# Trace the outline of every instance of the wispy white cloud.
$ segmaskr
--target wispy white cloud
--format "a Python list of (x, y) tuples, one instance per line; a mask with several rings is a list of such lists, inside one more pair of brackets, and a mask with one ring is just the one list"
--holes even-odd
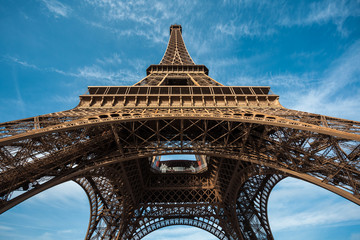
[(360, 104), (359, 97), (360, 91), (359, 86), (355, 84), (360, 82), (360, 69), (357, 63), (360, 63), (360, 41), (357, 41), (347, 49), (347, 50), (339, 59), (335, 60), (323, 74), (323, 76), (319, 79), (319, 83), (317, 87), (312, 86), (312, 89), (303, 89), (297, 96), (298, 101), (291, 106), (294, 108), (311, 112), (318, 112), (322, 113), (335, 114), (336, 116), (340, 116), (347, 112), (350, 113), (353, 119), (360, 119), (360, 114), (350, 110), (353, 109), (360, 109)]
[(317, 228), (321, 227), (340, 226), (356, 224), (360, 223), (360, 208), (354, 210), (354, 204), (334, 194), (309, 183), (291, 178), (287, 178), (278, 184), (274, 189), (270, 196), (269, 203), (269, 214), (270, 224), (273, 231), (289, 231), (293, 229), (304, 229), (313, 227)]
[(57, 231), (55, 229), (47, 228), (36, 228), (30, 227), (26, 225), (22, 226), (18, 225), (16, 227), (12, 228), (12, 232), (8, 232), (7, 234), (2, 235), (2, 237), (7, 237), (7, 239), (17, 239), (22, 240), (29, 239), (27, 235), (22, 234), (21, 232), (26, 231), (33, 231), (38, 232), (36, 231), (41, 230), (36, 236), (32, 236), (31, 239), (34, 240), (56, 240), (63, 239), (61, 240), (70, 239), (81, 239), (79, 232), (77, 229), (68, 229)]
[(87, 4), (95, 10), (94, 14), (101, 17), (97, 21), (89, 20), (86, 18), (81, 19), (83, 22), (95, 27), (103, 29), (119, 36), (138, 36), (143, 37), (156, 43), (166, 43), (168, 39), (168, 30), (169, 24), (189, 22), (193, 19), (192, 15), (195, 8), (198, 15), (202, 9), (197, 8), (197, 1), (166, 1), (162, 2), (150, 0), (148, 1), (137, 1), (95, 0), (94, 1), (86, 0)]
[[(357, 63), (360, 63), (360, 40), (350, 46), (339, 58), (335, 60), (324, 70), (320, 72), (284, 73), (276, 74), (268, 73), (264, 75), (258, 75), (252, 66), (256, 66), (256, 62), (243, 63), (241, 59), (232, 59), (228, 64), (234, 63), (248, 69), (242, 73), (240, 73), (236, 76), (226, 79), (225, 85), (240, 85), (271, 86), (275, 94), (279, 94), (282, 105), (289, 108), (303, 111), (356, 120), (360, 120), (360, 113), (352, 109), (360, 109), (360, 85), (360, 69)], [(221, 63), (214, 62), (214, 66), (221, 66)]]
[(104, 70), (100, 67), (96, 65), (92, 65), (94, 66), (86, 66), (78, 69), (78, 73), (76, 75), (79, 77), (97, 79), (106, 79), (111, 81), (112, 80), (117, 77), (117, 74), (113, 72), (108, 72)]
[(143, 64), (137, 64), (140, 62), (135, 59), (130, 62), (131, 69), (118, 67), (122, 62), (122, 60), (117, 53), (112, 55), (112, 56), (94, 60), (98, 64), (80, 67), (73, 71), (65, 71), (52, 67), (48, 67), (42, 68), (38, 66), (19, 59), (14, 57), (7, 56), (6, 59), (25, 67), (33, 69), (40, 71), (52, 72), (71, 77), (99, 82), (102, 84), (115, 85), (122, 85), (126, 83), (132, 84), (140, 80), (143, 76), (138, 71), (140, 66), (143, 67)]
[(3, 231), (13, 231), (14, 229), (14, 228), (6, 226), (4, 226), (0, 225), (0, 230)]
[[(155, 7), (160, 5), (153, 5), (151, 6), (147, 5), (145, 1), (127, 1), (105, 0), (96, 0), (94, 1), (86, 1), (90, 4), (100, 9), (105, 10), (104, 14), (107, 14), (103, 16), (109, 20), (129, 20), (140, 23), (145, 24), (154, 24), (157, 20), (152, 16), (144, 11), (149, 10), (160, 9)], [(149, 7), (152, 9), (145, 9)]]
[(319, 50), (320, 51), (315, 51), (307, 52), (303, 51), (295, 52), (292, 54), (291, 53), (291, 58), (295, 60), (300, 58), (301, 59), (305, 59), (307, 60), (311, 58), (319, 55), (323, 53), (323, 51)]
[(343, 24), (346, 19), (353, 16), (360, 16), (360, 11), (359, 2), (351, 0), (337, 1), (326, 0), (324, 1), (315, 2), (305, 6), (299, 11), (294, 14), (286, 14), (279, 18), (279, 24), (285, 26), (290, 26), (299, 25), (303, 26), (315, 24), (321, 25), (327, 23), (332, 23), (336, 25), (339, 32), (346, 33), (343, 28)]
[(270, 86), (275, 89), (282, 88), (285, 93), (290, 94), (297, 92), (292, 90), (297, 89), (304, 89), (311, 84), (316, 86), (319, 77), (314, 73), (307, 73), (297, 74), (289, 73), (273, 74), (270, 72), (260, 76), (255, 74), (251, 75), (245, 73), (239, 76), (234, 77), (229, 79), (225, 84), (235, 86), (235, 85), (250, 86), (248, 85), (257, 86)]
[(133, 71), (126, 69), (121, 69), (114, 71), (110, 70), (106, 70), (103, 68), (97, 65), (93, 65), (91, 66), (86, 66), (78, 69), (76, 73), (70, 74), (73, 76), (84, 79), (89, 79), (99, 81), (103, 84), (114, 85), (122, 85), (125, 83), (135, 83), (135, 82), (140, 80), (141, 79), (141, 75), (133, 72)]
[(68, 104), (72, 104), (78, 101), (78, 99), (77, 95), (73, 94), (69, 96), (57, 95), (53, 96), (51, 100), (57, 103)]
[(114, 53), (114, 54), (108, 57), (106, 57), (102, 59), (96, 59), (96, 62), (102, 65), (116, 65), (121, 64), (122, 60), (118, 53)]
[[(225, 0), (223, 5), (232, 6), (235, 12), (233, 14), (229, 13), (229, 16), (232, 16), (231, 20), (218, 23), (214, 28), (220, 33), (230, 35), (234, 37), (256, 37), (267, 36), (277, 33), (280, 27), (308, 26), (315, 25), (334, 24), (342, 35), (346, 35), (348, 31), (344, 26), (344, 22), (351, 17), (356, 17), (360, 16), (360, 3), (356, 0), (352, 0), (334, 1), (330, 0), (318, 1), (312, 3), (302, 2), (298, 1), (295, 5), (282, 1), (263, 1), (265, 0), (251, 1), (246, 0), (238, 1)], [(249, 12), (257, 16), (249, 16)]]
[(350, 203), (345, 203), (323, 202), (319, 201), (315, 202), (314, 201), (312, 206), (307, 206), (307, 208), (301, 210), (301, 212), (288, 211), (284, 209), (278, 209), (278, 214), (272, 218), (273, 220), (271, 224), (273, 231), (289, 230), (290, 229), (296, 228), (328, 226), (333, 225), (348, 225), (350, 221), (354, 221), (356, 224), (360, 222), (360, 211), (354, 211), (354, 206)]
[[(7, 103), (5, 104), (7, 105), (16, 106), (16, 107), (19, 111), (20, 112), (24, 114), (26, 110), (25, 105), (26, 105), (24, 101), (22, 96), (21, 85), (19, 85), (19, 82), (16, 69), (12, 67), (11, 76), (11, 77), (15, 91), (16, 94), (11, 98), (7, 98), (6, 100), (0, 99), (1, 100)], [(3, 61), (9, 63), (14, 63), (26, 68), (37, 70), (39, 70), (39, 68), (35, 65), (29, 63), (25, 61), (23, 61), (16, 57), (5, 55), (0, 58), (0, 62)]]
[(172, 240), (170, 239), (183, 240), (193, 239), (200, 240), (214, 240), (219, 239), (204, 230), (198, 228), (185, 226), (172, 226), (174, 227), (169, 227), (163, 228), (151, 233), (143, 238), (145, 239), (143, 240), (150, 240), (154, 239), (159, 240)]
[(260, 22), (254, 21), (248, 21), (244, 23), (235, 23), (235, 21), (229, 21), (231, 22), (225, 24), (221, 23), (217, 24), (215, 27), (215, 29), (218, 33), (223, 34), (230, 35), (237, 38), (246, 37), (251, 37), (266, 36), (274, 34), (276, 32), (274, 28), (258, 23)]
[(29, 63), (16, 57), (12, 56), (11, 56), (5, 55), (7, 56), (3, 56), (3, 58), (4, 60), (13, 62), (18, 64), (27, 68), (30, 68), (39, 70), (39, 69), (36, 65), (32, 64)]
[(357, 9), (351, 8), (356, 6), (354, 1), (332, 1), (326, 0), (328, 1), (320, 2), (316, 2), (311, 4), (310, 7), (310, 11), (306, 18), (305, 17), (304, 23), (312, 24), (313, 22), (319, 23), (331, 21), (339, 21), (337, 20), (343, 21), (348, 17), (353, 15), (357, 15), (358, 13), (352, 11)]
[(91, 20), (83, 19), (85, 18), (80, 18), (81, 21), (95, 28), (101, 29), (114, 35), (119, 37), (128, 36), (135, 36), (144, 37), (145, 39), (150, 40), (156, 43), (166, 43), (166, 38), (167, 40), (168, 36), (167, 32), (163, 31), (165, 29), (162, 29), (156, 28), (154, 30), (152, 24), (148, 29), (144, 30), (145, 29), (140, 27), (130, 28), (122, 27), (124, 28), (118, 28), (117, 26), (113, 27), (111, 26), (107, 23), (96, 22)]
[(73, 239), (83, 239), (84, 237), (89, 216), (89, 204), (87, 196), (81, 187), (77, 184), (73, 182), (66, 182), (40, 193), (33, 197), (25, 201), (11, 210), (3, 214), (0, 223), (0, 239), (15, 239), (24, 240), (29, 239), (29, 235), (23, 233), (25, 232), (31, 232), (31, 239), (42, 240), (47, 240), (54, 239), (58, 240)]
[(42, 1), (48, 10), (50, 12), (56, 17), (68, 17), (70, 13), (72, 10), (70, 7), (56, 0), (42, 0)]
[[(140, 80), (142, 76), (132, 69), (125, 69), (119, 68), (112, 70), (113, 69), (108, 69), (103, 65), (113, 64), (117, 60), (111, 59), (106, 60), (102, 60), (99, 65), (95, 64), (87, 66), (80, 67), (75, 71), (71, 72), (67, 72), (60, 70), (52, 68), (51, 71), (67, 76), (74, 77), (80, 79), (86, 80), (90, 80), (93, 82), (98, 82), (104, 85), (123, 85), (126, 83), (132, 84)], [(104, 61), (113, 61), (107, 63)]]
[[(14, 231), (15, 230), (20, 228), (23, 229), (41, 230), (46, 231), (53, 231), (53, 229), (47, 227), (34, 225), (25, 225), (22, 223), (21, 222), (17, 223), (6, 223), (4, 222), (0, 224), (9, 225), (7, 226), (3, 226), (4, 230), (6, 228), (8, 228)], [(13, 214), (14, 217), (21, 218), (25, 220), (30, 220), (31, 222), (32, 217), (28, 215), (24, 214)]]
[(45, 191), (37, 195), (30, 199), (28, 200), (31, 201), (36, 204), (45, 205), (49, 205), (53, 207), (60, 208), (64, 205), (69, 205), (77, 203), (82, 203), (87, 197), (83, 189), (77, 184), (73, 182), (66, 182), (66, 183), (58, 185), (55, 187)]

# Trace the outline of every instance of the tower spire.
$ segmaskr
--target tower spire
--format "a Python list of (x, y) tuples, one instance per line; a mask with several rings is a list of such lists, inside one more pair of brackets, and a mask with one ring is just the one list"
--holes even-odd
[(147, 69), (147, 76), (135, 84), (135, 86), (153, 85), (154, 86), (184, 85), (191, 86), (221, 86), (223, 85), (208, 76), (209, 69), (204, 65), (198, 65), (194, 63), (185, 46), (182, 36), (182, 29), (181, 25), (171, 25), (170, 30), (170, 36), (167, 48), (163, 57), (160, 63), (156, 65), (150, 65)]
[(170, 30), (170, 37), (166, 51), (160, 63), (160, 65), (195, 65), (187, 50), (184, 42), (182, 36), (182, 29), (181, 25), (171, 25)]

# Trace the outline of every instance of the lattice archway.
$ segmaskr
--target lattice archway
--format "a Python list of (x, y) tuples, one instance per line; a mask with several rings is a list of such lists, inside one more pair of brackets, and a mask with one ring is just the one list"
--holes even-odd
[[(239, 160), (234, 165), (245, 162), (258, 167), (256, 174), (263, 174), (262, 170), (277, 169), (273, 174), (281, 172), (285, 175), (290, 175), (313, 183), (338, 194), (358, 204), (357, 162), (360, 146), (356, 140), (357, 135), (351, 134), (354, 139), (347, 139), (330, 135), (331, 129), (325, 134), (286, 127), (270, 125), (263, 125), (252, 121), (253, 116), (246, 122), (227, 119), (232, 116), (238, 118), (240, 113), (233, 112), (227, 117), (219, 117), (215, 120), (205, 119), (194, 119), (189, 114), (188, 118), (170, 119), (150, 119), (136, 115), (126, 116), (127, 120), (115, 122), (107, 123), (100, 119), (91, 126), (84, 127), (67, 123), (67, 127), (61, 131), (52, 129), (48, 131), (41, 129), (40, 135), (28, 135), (29, 139), (12, 140), (19, 146), (23, 145), (28, 146), (32, 139), (36, 139), (36, 148), (28, 148), (28, 151), (44, 155), (41, 166), (29, 166), (42, 169), (46, 168), (47, 164), (52, 168), (56, 167), (56, 176), (48, 181), (37, 182), (36, 188), (29, 188), (22, 198), (10, 203), (7, 207), (11, 207), (15, 204), (48, 188), (64, 181), (85, 175), (99, 167), (135, 159), (150, 157), (154, 155), (187, 153), (208, 155), (212, 157)], [(47, 153), (48, 149), (54, 148), (51, 143), (56, 143), (57, 147), (65, 148), (57, 152), (58, 162), (54, 162), (55, 158)], [(7, 172), (18, 179), (23, 177), (15, 169), (11, 169)], [(103, 150), (101, 146), (110, 154), (104, 158), (95, 156)], [(37, 169), (32, 169), (32, 178), (36, 179)], [(9, 186), (4, 183), (4, 187), (12, 187), (13, 180), (9, 178)], [(167, 135), (171, 130), (172, 137), (170, 142)], [(64, 134), (68, 135), (66, 139), (61, 139)], [(88, 140), (90, 134), (95, 137)], [(23, 174), (27, 174), (26, 165)], [(81, 148), (83, 152), (76, 152)], [(231, 166), (227, 168), (232, 172)], [(17, 187), (24, 186), (20, 183)], [(231, 178), (231, 175), (225, 176)]]
[(195, 227), (206, 231), (219, 239), (223, 240), (234, 239), (228, 237), (225, 231), (218, 225), (219, 221), (217, 219), (211, 218), (208, 219), (200, 217), (195, 217), (193, 218), (172, 218), (168, 219), (160, 218), (151, 220), (147, 222), (143, 222), (143, 224), (136, 232), (132, 239), (141, 239), (153, 232), (160, 229), (171, 226), (175, 226), (179, 225)]

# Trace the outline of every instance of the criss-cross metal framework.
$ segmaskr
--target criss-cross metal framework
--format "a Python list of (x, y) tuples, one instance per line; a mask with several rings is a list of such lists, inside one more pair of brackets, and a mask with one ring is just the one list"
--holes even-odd
[[(181, 25), (171, 25), (170, 30), (170, 39), (164, 56), (159, 65), (151, 65), (147, 70), (147, 76), (133, 86), (109, 86), (89, 87), (87, 94), (81, 95), (79, 105), (74, 109), (0, 124), (0, 211), (3, 212), (34, 195), (63, 182), (73, 180), (83, 188), (88, 196), (91, 210), (89, 226), (85, 239), (140, 239), (155, 230), (172, 225), (188, 225), (204, 229), (220, 239), (273, 239), (267, 216), (267, 203), (271, 190), (281, 179), (290, 176), (318, 185), (360, 205), (360, 122), (341, 119), (287, 109), (280, 105), (278, 96), (272, 93), (269, 87), (235, 87), (224, 86), (208, 76), (208, 69), (203, 65), (196, 65), (187, 51), (182, 36)], [(179, 160), (175, 161), (162, 161), (159, 156), (189, 154), (196, 155), (198, 161)]]

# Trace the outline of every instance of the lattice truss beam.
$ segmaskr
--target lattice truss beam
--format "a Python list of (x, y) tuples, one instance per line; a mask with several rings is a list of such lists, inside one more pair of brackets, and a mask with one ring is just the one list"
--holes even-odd
[(135, 84), (135, 86), (162, 86), (168, 84), (168, 79), (175, 81), (178, 79), (186, 79), (187, 81), (186, 80), (187, 85), (192, 86), (206, 86), (210, 85), (217, 86), (221, 86), (223, 85), (217, 82), (206, 74), (202, 72), (188, 71), (190, 72), (180, 73), (159, 73), (157, 72), (151, 73), (144, 78), (142, 80)]
[[(0, 181), (1, 185), (1, 206), (4, 211), (33, 195), (59, 183), (69, 180), (77, 180), (86, 191), (90, 200), (92, 212), (87, 239), (101, 237), (140, 238), (154, 230), (172, 224), (186, 224), (200, 227), (223, 239), (236, 239), (240, 236), (245, 239), (266, 239), (272, 236), (267, 220), (266, 207), (267, 199), (271, 189), (282, 176), (293, 176), (311, 182), (334, 192), (358, 204), (360, 187), (360, 148), (357, 134), (349, 133), (355, 139), (348, 139), (300, 129), (240, 121), (195, 119), (142, 119), (136, 114), (130, 120), (106, 123), (100, 121), (96, 124), (73, 127), (59, 131), (49, 131), (3, 142), (0, 149), (1, 163)], [(210, 168), (203, 174), (157, 174), (150, 171), (149, 157), (157, 154), (207, 154)], [(338, 126), (343, 129), (350, 129), (343, 126)]]
[(170, 29), (170, 36), (168, 45), (162, 60), (161, 60), (160, 64), (163, 65), (169, 64), (174, 65), (194, 65), (194, 63), (189, 54), (185, 46), (184, 42), (182, 38), (182, 29), (180, 25), (173, 25)]
[(132, 118), (159, 117), (186, 117), (190, 116), (207, 118), (212, 117), (232, 119), (239, 121), (243, 121), (254, 122), (262, 124), (279, 125), (291, 128), (300, 128), (303, 130), (316, 131), (320, 130), (326, 134), (333, 135), (340, 135), (344, 138), (359, 139), (346, 133), (360, 135), (360, 122), (320, 115), (283, 108), (260, 108), (262, 107), (252, 108), (247, 107), (239, 108), (230, 107), (222, 108), (204, 108), (200, 107), (194, 108), (179, 107), (174, 108), (126, 108), (122, 109), (112, 108), (107, 109), (101, 108), (76, 108), (71, 110), (44, 115), (10, 122), (0, 123), (0, 142), (5, 142), (10, 139), (18, 138), (25, 135), (29, 136), (47, 131), (56, 131), (82, 125), (91, 125), (103, 122), (127, 120)]

